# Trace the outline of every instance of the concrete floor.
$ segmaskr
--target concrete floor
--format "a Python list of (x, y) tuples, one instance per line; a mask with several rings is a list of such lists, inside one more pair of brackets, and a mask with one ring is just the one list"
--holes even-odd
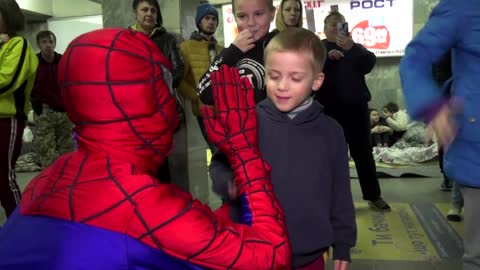
[[(439, 186), (442, 179), (434, 178), (381, 178), (381, 184), (384, 198), (390, 203), (432, 203), (448, 203), (450, 193), (440, 191)], [(460, 258), (456, 258), (444, 260), (438, 259), (420, 262), (414, 261), (368, 260), (354, 260), (350, 268), (352, 270), (445, 270), (452, 270), (461, 269)], [(19, 173), (17, 177), (22, 190), (31, 178), (35, 176), (35, 173)], [(362, 202), (361, 194), (358, 182), (355, 178), (352, 182), (352, 190), (355, 202)], [(218, 199), (211, 196), (211, 203), (218, 206)], [(3, 212), (0, 215), (0, 225), (5, 221)], [(358, 231), (360, 236), (363, 231)]]
[[(383, 193), (382, 197), (391, 204), (400, 203), (404, 205), (428, 203), (443, 203), (447, 205), (450, 199), (450, 193), (440, 191), (439, 187), (442, 180), (439, 178), (381, 178), (380, 181)], [(188, 160), (188, 171), (190, 182), (190, 189), (193, 195), (203, 201), (208, 201), (212, 208), (218, 207), (220, 203), (219, 199), (211, 193), (206, 169), (205, 152), (206, 146), (195, 119), (189, 114), (187, 114)], [(412, 254), (409, 250), (400, 248), (396, 251), (404, 258), (401, 260), (386, 260), (379, 255), (377, 259), (376, 253), (367, 260), (361, 259), (354, 259), (349, 270), (461, 270), (460, 256), (452, 257), (445, 259), (433, 258), (422, 260), (409, 260), (408, 254)], [(23, 189), (28, 183), (37, 173), (21, 173), (17, 175), (19, 186)], [(355, 202), (359, 204), (363, 202), (358, 181), (355, 179), (352, 180), (352, 190)], [(372, 212), (365, 207), (361, 208), (357, 208), (357, 224), (359, 224), (359, 215), (377, 216)], [(359, 228), (358, 233), (358, 239), (365, 238), (369, 232), (367, 228)], [(5, 221), (4, 213), (0, 209), (0, 225)], [(190, 112), (190, 105), (187, 101), (185, 111)], [(398, 216), (395, 209), (390, 216)], [(443, 224), (450, 228), (450, 225), (444, 221)], [(456, 230), (463, 225), (457, 224)], [(440, 241), (447, 239), (440, 236)], [(329, 267), (326, 269), (333, 269)]]

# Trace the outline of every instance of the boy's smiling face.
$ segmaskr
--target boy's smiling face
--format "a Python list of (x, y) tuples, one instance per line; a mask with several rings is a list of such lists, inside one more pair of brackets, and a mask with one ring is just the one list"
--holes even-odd
[(239, 33), (245, 30), (249, 30), (253, 36), (255, 42), (269, 33), (270, 25), (274, 18), (275, 14), (275, 9), (270, 8), (267, 0), (236, 0), (234, 2), (235, 18), (238, 30)]
[(273, 51), (268, 53), (265, 64), (266, 70), (266, 82), (267, 94), (280, 112), (290, 112), (305, 102), (312, 92), (318, 90), (322, 84), (324, 79), (324, 74), (321, 72), (315, 72), (313, 68), (312, 59), (309, 54), (303, 52), (285, 51)]

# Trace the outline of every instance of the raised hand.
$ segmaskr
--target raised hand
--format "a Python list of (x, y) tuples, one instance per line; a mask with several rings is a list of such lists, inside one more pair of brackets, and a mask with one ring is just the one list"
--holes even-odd
[(354, 42), (349, 36), (337, 35), (336, 40), (336, 44), (344, 50), (347, 51), (351, 49), (354, 45), (355, 44)]
[(237, 68), (233, 68), (223, 65), (219, 70), (211, 74), (215, 113), (211, 107), (203, 106), (202, 113), (209, 138), (222, 152), (228, 156), (237, 151), (257, 149), (257, 125), (255, 108), (254, 93), (253, 87), (247, 78), (240, 78), (239, 72)]
[(233, 44), (243, 52), (245, 53), (255, 47), (254, 41), (255, 43), (254, 35), (249, 31), (251, 30), (246, 29), (239, 33), (236, 38), (233, 42)]
[[(262, 159), (258, 149), (257, 130), (257, 122), (254, 97), (254, 91), (251, 84), (247, 78), (240, 78), (239, 72), (237, 68), (233, 68), (223, 65), (219, 70), (211, 74), (212, 86), (215, 111), (210, 107), (203, 107), (202, 112), (206, 128), (210, 141), (215, 144), (228, 159), (231, 166), (234, 172), (234, 178), (238, 194), (243, 194), (245, 185), (261, 184), (259, 185), (271, 185), (268, 179), (270, 178), (270, 166)], [(234, 188), (231, 193), (235, 193)]]

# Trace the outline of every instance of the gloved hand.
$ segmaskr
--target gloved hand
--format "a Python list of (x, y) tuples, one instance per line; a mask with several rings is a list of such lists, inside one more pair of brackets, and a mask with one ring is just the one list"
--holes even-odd
[(207, 106), (202, 106), (202, 113), (209, 138), (227, 157), (235, 155), (244, 150), (258, 150), (257, 127), (257, 122), (254, 97), (254, 90), (251, 84), (247, 78), (240, 78), (239, 72), (237, 68), (233, 68), (223, 65), (220, 70), (212, 73), (211, 76), (214, 101), (214, 108)]
[[(239, 72), (237, 68), (233, 68), (223, 65), (218, 71), (212, 72), (211, 77), (214, 102), (214, 108), (207, 106), (202, 107), (203, 118), (210, 141), (215, 144), (228, 159), (235, 175), (235, 181), (241, 193), (241, 186), (253, 179), (265, 179), (262, 174), (269, 174), (270, 168), (261, 158), (258, 147), (257, 128), (257, 120), (255, 108), (254, 94), (254, 90), (251, 84), (247, 78), (240, 78)], [(259, 170), (248, 170), (245, 168), (254, 166)], [(248, 175), (244, 174), (247, 170), (251, 173)], [(254, 175), (250, 172), (257, 172), (259, 175)]]

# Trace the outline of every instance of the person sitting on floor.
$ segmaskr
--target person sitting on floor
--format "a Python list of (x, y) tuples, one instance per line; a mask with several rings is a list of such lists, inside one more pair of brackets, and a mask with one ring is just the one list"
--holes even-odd
[(383, 106), (382, 110), (388, 125), (393, 131), (391, 137), (391, 145), (398, 141), (405, 133), (409, 127), (410, 122), (410, 118), (405, 110), (400, 110), (398, 104), (390, 102)]
[(380, 117), (378, 110), (374, 109), (370, 109), (370, 117), (372, 140), (372, 145), (373, 147), (377, 146), (378, 147), (388, 147), (389, 145), (390, 140), (390, 136), (393, 132), (393, 130), (389, 127), (384, 118)]

